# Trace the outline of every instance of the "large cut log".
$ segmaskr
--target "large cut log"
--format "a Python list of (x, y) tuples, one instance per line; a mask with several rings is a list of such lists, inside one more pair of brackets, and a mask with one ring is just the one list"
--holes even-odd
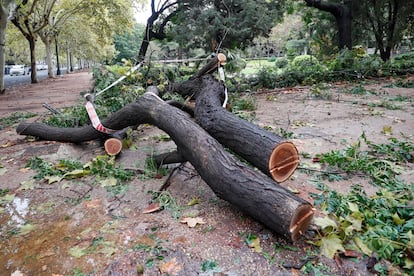
[[(154, 93), (147, 92), (135, 102), (126, 106), (102, 122), (106, 127), (113, 129), (122, 129), (129, 125), (136, 125), (144, 123), (149, 123), (155, 125), (169, 134), (176, 144), (180, 155), (191, 163), (203, 179), (219, 197), (233, 204), (252, 217), (266, 226), (271, 230), (290, 240), (296, 240), (305, 231), (313, 216), (312, 206), (306, 201), (298, 197), (284, 188), (275, 184), (273, 180), (262, 173), (247, 166), (225, 150), (220, 144), (190, 118), (188, 114), (166, 103)], [(85, 127), (78, 129), (59, 129), (42, 125), (38, 123), (28, 124), (19, 124), (17, 129), (18, 133), (26, 135), (34, 135), (51, 141), (50, 137), (55, 137), (62, 141), (81, 141), (81, 138), (73, 139), (77, 135), (88, 133), (90, 138), (94, 130), (89, 127)]]
[(224, 88), (223, 84), (210, 75), (204, 75), (204, 76), (179, 83), (173, 84), (169, 89), (173, 92), (183, 95), (192, 95), (196, 99), (195, 110), (195, 116), (197, 123), (222, 144), (230, 149), (266, 174), (270, 176), (279, 183), (284, 181), (292, 175), (299, 163), (299, 157), (298, 152), (295, 146), (281, 137), (254, 124), (240, 118), (222, 107)]

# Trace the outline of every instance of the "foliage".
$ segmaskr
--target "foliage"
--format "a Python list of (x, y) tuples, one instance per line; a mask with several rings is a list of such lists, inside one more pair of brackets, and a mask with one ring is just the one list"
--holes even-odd
[(8, 116), (9, 117), (0, 118), (0, 130), (1, 130), (9, 126), (11, 126), (24, 120), (28, 118), (34, 117), (36, 114), (29, 112), (24, 113), (20, 112), (15, 112)]
[(148, 193), (152, 195), (152, 201), (158, 203), (161, 209), (171, 210), (173, 218), (178, 219), (181, 217), (184, 207), (178, 204), (174, 197), (167, 191), (148, 191)]
[(268, 88), (283, 87), (299, 85), (307, 85), (322, 82), (330, 82), (338, 80), (359, 80), (370, 77), (394, 76), (414, 72), (413, 60), (414, 52), (405, 54), (385, 63), (377, 55), (367, 55), (361, 47), (356, 47), (352, 50), (345, 49), (341, 51), (330, 60), (319, 61), (313, 56), (307, 55), (297, 56), (284, 67), (280, 70), (279, 66), (263, 67), (259, 69), (257, 75), (251, 74), (250, 79), (252, 86)]
[(202, 272), (206, 272), (208, 271), (217, 269), (218, 265), (217, 262), (209, 260), (206, 260), (202, 262), (201, 267)]
[(370, 29), (374, 35), (376, 46), (379, 49), (381, 58), (385, 61), (389, 59), (391, 54), (391, 50), (402, 40), (404, 34), (409, 36), (413, 36), (414, 29), (409, 29), (412, 24), (412, 15), (414, 11), (414, 7), (410, 1), (404, 1), (382, 0), (377, 1), (371, 0), (366, 1), (354, 1), (357, 12), (354, 13), (359, 26), (365, 26)]
[[(183, 1), (179, 11), (174, 19), (175, 26), (171, 28), (169, 37), (173, 37), (180, 45), (183, 49), (198, 48), (203, 48), (208, 52), (217, 50), (221, 48), (228, 49), (233, 49), (235, 48), (244, 49), (253, 42), (253, 38), (259, 35), (267, 35), (274, 22), (279, 21), (282, 17), (284, 5), (284, 1), (263, 1), (241, 0), (225, 2), (221, 1), (201, 0), (196, 1)], [(184, 5), (188, 2), (191, 5)]]
[(288, 63), (289, 65), (289, 60), (285, 57), (280, 57), (275, 60), (275, 65), (276, 67), (281, 69), (287, 67)]
[(257, 107), (256, 104), (256, 98), (250, 95), (239, 96), (241, 95), (239, 94), (232, 94), (229, 100), (229, 104), (231, 107), (231, 112), (242, 118), (250, 121), (254, 119), (255, 115), (255, 111)]
[(124, 60), (136, 61), (137, 57), (137, 54), (139, 50), (139, 45), (137, 42), (142, 40), (145, 29), (143, 25), (136, 24), (132, 30), (127, 30), (122, 32), (115, 35), (114, 40), (115, 48), (117, 53), (113, 61), (115, 63), (120, 63)]
[[(398, 176), (403, 170), (401, 166), (404, 162), (413, 162), (412, 154), (414, 147), (412, 143), (400, 141), (392, 137), (387, 144), (375, 144), (362, 135), (358, 142), (342, 151), (334, 151), (321, 155), (321, 162), (329, 165), (328, 171), (332, 171), (333, 166), (338, 169), (351, 175), (357, 173), (368, 176), (372, 183), (380, 187), (374, 196), (368, 196), (359, 184), (353, 184), (349, 193), (345, 195), (330, 189), (322, 183), (320, 177), (316, 182), (318, 187), (323, 193), (311, 195), (315, 198), (315, 204), (320, 206), (327, 216), (323, 218), (316, 218), (315, 223), (322, 228), (320, 239), (314, 243), (321, 246), (321, 252), (330, 257), (346, 249), (359, 251), (370, 257), (374, 250), (380, 259), (385, 259), (409, 271), (414, 267), (414, 263), (409, 256), (414, 251), (414, 236), (412, 230), (414, 226), (414, 210), (412, 203), (414, 196), (414, 183), (408, 184), (402, 181)], [(361, 139), (365, 144), (366, 150), (362, 150)]]
[(98, 156), (88, 163), (84, 164), (76, 160), (61, 160), (56, 164), (44, 160), (38, 157), (34, 157), (28, 160), (27, 165), (25, 166), (37, 171), (37, 174), (33, 177), (39, 180), (43, 179), (48, 181), (49, 184), (61, 181), (63, 179), (80, 178), (89, 175), (94, 175), (98, 177), (97, 180), (101, 182), (102, 186), (106, 186), (102, 181), (106, 179), (111, 179), (111, 186), (115, 186), (121, 184), (123, 182), (131, 180), (132, 176), (132, 172), (127, 171), (116, 165), (114, 157), (110, 157), (105, 155), (106, 156)]
[(133, 247), (133, 250), (137, 251), (141, 251), (145, 252), (149, 254), (149, 256), (144, 264), (148, 267), (153, 267), (157, 261), (165, 260), (164, 259), (165, 257), (168, 252), (167, 248), (163, 246), (163, 241), (155, 235), (153, 234), (152, 234), (148, 237), (151, 239), (147, 242), (138, 244)]
[(401, 162), (409, 162), (413, 160), (412, 153), (414, 149), (414, 145), (408, 142), (403, 142), (399, 141), (394, 138), (390, 138), (390, 143), (377, 145), (367, 140), (364, 134), (360, 137), (365, 143), (369, 150), (362, 150), (362, 144), (360, 140), (342, 151), (332, 151), (327, 153), (322, 156), (320, 161), (331, 166), (336, 166), (343, 171), (350, 174), (357, 173), (363, 173), (367, 174), (371, 177), (371, 181), (375, 184), (382, 187), (387, 186), (390, 179), (393, 179), (402, 172)]

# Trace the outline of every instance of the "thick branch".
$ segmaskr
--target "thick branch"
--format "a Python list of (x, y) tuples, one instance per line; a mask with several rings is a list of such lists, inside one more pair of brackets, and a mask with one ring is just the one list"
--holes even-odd
[[(252, 217), (262, 223), (270, 229), (290, 240), (296, 240), (306, 229), (310, 222), (313, 215), (312, 207), (309, 203), (290, 192), (281, 186), (275, 184), (273, 180), (261, 173), (244, 165), (228, 152), (213, 138), (199, 126), (184, 112), (167, 104), (152, 92), (147, 92), (134, 103), (126, 106), (104, 122), (108, 127), (120, 129), (128, 125), (135, 125), (141, 123), (149, 123), (155, 125), (169, 134), (176, 144), (180, 154), (184, 160), (188, 160), (198, 172), (202, 178), (212, 189), (216, 195), (233, 204)], [(22, 129), (22, 124), (17, 128), (20, 134), (32, 135), (27, 129), (35, 130), (26, 124), (27, 128)], [(53, 136), (57, 128), (49, 128), (46, 133)], [(91, 128), (85, 127), (84, 131), (89, 132)]]

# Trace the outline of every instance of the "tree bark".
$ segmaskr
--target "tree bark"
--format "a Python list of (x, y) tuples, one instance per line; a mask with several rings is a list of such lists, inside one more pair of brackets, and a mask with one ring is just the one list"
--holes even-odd
[[(225, 150), (222, 146), (191, 119), (188, 114), (166, 103), (153, 93), (147, 92), (134, 103), (128, 105), (103, 121), (104, 125), (112, 129), (122, 129), (128, 126), (149, 123), (155, 125), (169, 134), (176, 144), (180, 154), (193, 165), (203, 179), (219, 197), (233, 204), (252, 217), (266, 226), (271, 230), (290, 240), (297, 240), (308, 226), (313, 216), (312, 206), (304, 200), (298, 197), (281, 186), (275, 185), (274, 181), (260, 172), (246, 166)], [(79, 129), (59, 129), (36, 123), (31, 124), (23, 123), (16, 128), (18, 133), (24, 135), (33, 135), (44, 139), (74, 142), (85, 140), (100, 136), (90, 125)]]
[(37, 73), (36, 66), (36, 60), (35, 51), (36, 39), (33, 37), (26, 37), (29, 43), (30, 49), (31, 70), (31, 83), (38, 83)]
[(338, 33), (338, 45), (340, 49), (347, 48), (352, 50), (352, 5), (353, 0), (346, 0), (343, 4), (335, 3), (330, 3), (325, 1), (317, 0), (305, 0), (307, 6), (314, 7), (320, 10), (325, 11), (331, 13), (335, 17), (337, 25)]
[(298, 166), (299, 160), (297, 149), (293, 144), (286, 141), (281, 137), (258, 126), (240, 118), (222, 107), (222, 103), (224, 91), (224, 86), (210, 75), (206, 75), (201, 78), (192, 79), (181, 83), (175, 84), (170, 88), (172, 91), (186, 96), (193, 95), (196, 100), (195, 111), (195, 116), (197, 123), (222, 144), (230, 149), (256, 167), (264, 173), (272, 177), (278, 182), (282, 182), (288, 179)]

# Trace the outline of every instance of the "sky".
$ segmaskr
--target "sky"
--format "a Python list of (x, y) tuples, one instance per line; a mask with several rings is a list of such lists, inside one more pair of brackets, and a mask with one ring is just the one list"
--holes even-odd
[(150, 0), (147, 1), (147, 2), (142, 9), (136, 11), (134, 16), (137, 22), (145, 24), (149, 16), (151, 15), (150, 10)]

